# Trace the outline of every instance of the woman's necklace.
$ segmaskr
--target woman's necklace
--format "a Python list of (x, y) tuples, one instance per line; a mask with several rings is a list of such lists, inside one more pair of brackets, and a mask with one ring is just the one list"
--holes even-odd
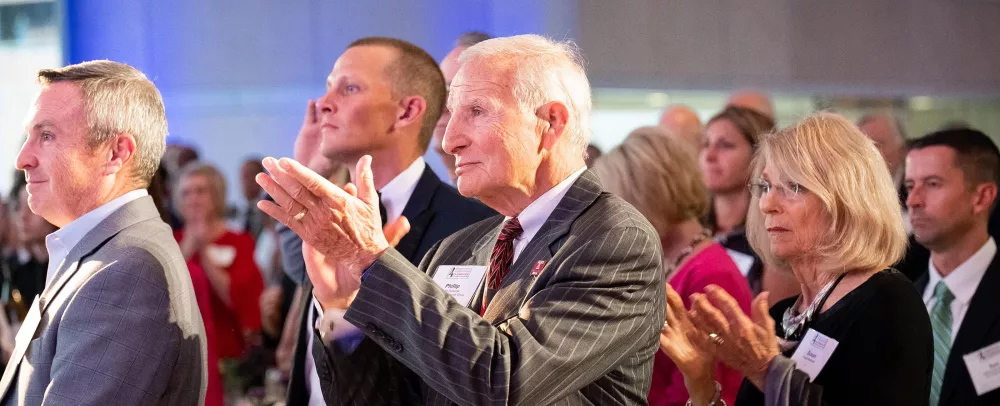
[(704, 241), (711, 238), (711, 231), (705, 228), (703, 228), (699, 234), (695, 236), (692, 240), (681, 252), (672, 264), (667, 267), (666, 275), (669, 277), (676, 271), (684, 260), (693, 253), (695, 248)]
[(782, 320), (782, 326), (784, 333), (783, 340), (779, 340), (779, 346), (783, 352), (797, 344), (805, 328), (824, 304), (832, 291), (847, 274), (843, 274), (827, 283), (819, 292), (804, 312), (796, 314), (795, 310), (798, 306), (802, 299), (801, 295), (791, 307), (784, 312)]

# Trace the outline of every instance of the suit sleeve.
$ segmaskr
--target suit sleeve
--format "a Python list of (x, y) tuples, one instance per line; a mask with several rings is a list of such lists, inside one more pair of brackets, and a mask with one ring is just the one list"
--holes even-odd
[(181, 331), (180, 327), (172, 320), (169, 295), (160, 265), (148, 252), (130, 252), (123, 261), (112, 263), (85, 282), (62, 314), (57, 339), (56, 351), (51, 368), (51, 379), (42, 404), (49, 405), (155, 404), (163, 395), (178, 359)]
[[(527, 299), (518, 316), (508, 320), (505, 332), (493, 326), (475, 312), (456, 302), (423, 272), (415, 268), (394, 250), (389, 250), (369, 269), (360, 291), (346, 314), (346, 319), (359, 326), (390, 354), (412, 370), (431, 388), (459, 404), (550, 404), (579, 390), (603, 376), (626, 359), (650, 359), (656, 349), (665, 309), (664, 284), (658, 238), (645, 228), (625, 226), (588, 234), (585, 242), (569, 238), (545, 271), (552, 273), (545, 287)], [(640, 371), (640, 376), (622, 378), (648, 384), (650, 371)], [(645, 403), (645, 392), (641, 399), (630, 399), (637, 403)]]
[(275, 225), (278, 236), (278, 241), (282, 267), (286, 275), (298, 285), (302, 286), (308, 277), (305, 267), (304, 259), (302, 255), (302, 239), (291, 229), (278, 222)]

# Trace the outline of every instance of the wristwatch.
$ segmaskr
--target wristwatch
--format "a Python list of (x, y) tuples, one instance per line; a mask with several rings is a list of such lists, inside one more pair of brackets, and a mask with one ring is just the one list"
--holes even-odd
[[(721, 399), (721, 384), (715, 380), (714, 385), (714, 394), (712, 398), (705, 406), (727, 406), (724, 400)], [(693, 406), (690, 397), (685, 406)]]

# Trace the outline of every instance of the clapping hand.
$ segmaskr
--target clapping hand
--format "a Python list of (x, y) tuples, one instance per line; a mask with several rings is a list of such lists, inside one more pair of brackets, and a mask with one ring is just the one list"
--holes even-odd
[(270, 174), (258, 174), (256, 180), (266, 192), (274, 198), (274, 202), (260, 201), (257, 206), (265, 213), (292, 229), (303, 241), (303, 251), (310, 279), (314, 285), (314, 293), (324, 308), (334, 307), (343, 308), (350, 303), (360, 286), (360, 276), (378, 257), (382, 252), (400, 239), (409, 229), (408, 221), (402, 217), (382, 229), (378, 206), (379, 199), (374, 186), (370, 156), (364, 156), (358, 161), (356, 170), (357, 184), (348, 184), (342, 189), (298, 162), (287, 158), (265, 158), (263, 164)]
[(706, 288), (707, 294), (692, 294), (691, 301), (690, 320), (701, 336), (709, 338), (711, 349), (716, 358), (733, 368), (739, 371), (759, 389), (764, 390), (766, 373), (772, 359), (780, 353), (778, 346), (774, 321), (769, 315), (768, 293), (764, 292), (756, 297), (751, 306), (752, 318), (746, 316), (734, 298), (717, 286), (711, 285)]
[(676, 291), (668, 284), (666, 288), (666, 299), (667, 303), (666, 320), (660, 333), (660, 350), (670, 358), (684, 376), (686, 386), (693, 404), (707, 404), (714, 394), (714, 367), (715, 361), (712, 355), (712, 349), (707, 337), (694, 327), (689, 319), (682, 300)]

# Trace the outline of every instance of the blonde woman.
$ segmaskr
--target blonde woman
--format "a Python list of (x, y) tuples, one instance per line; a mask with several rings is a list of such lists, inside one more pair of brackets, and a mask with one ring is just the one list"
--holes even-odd
[[(618, 195), (638, 209), (653, 226), (659, 235), (663, 251), (668, 284), (686, 301), (690, 294), (703, 292), (707, 285), (719, 285), (735, 299), (742, 311), (749, 312), (751, 293), (746, 281), (724, 248), (711, 238), (711, 234), (698, 220), (707, 212), (709, 201), (695, 158), (683, 141), (671, 137), (667, 130), (657, 127), (643, 127), (632, 132), (622, 144), (598, 160), (593, 169), (607, 190)], [(682, 405), (689, 399), (682, 374), (664, 352), (658, 351), (655, 356), (651, 386), (648, 399), (651, 406)], [(734, 400), (743, 377), (738, 370), (722, 366), (714, 374), (715, 380), (723, 384), (722, 398), (730, 403)]]
[(752, 319), (745, 316), (733, 298), (719, 287), (708, 287), (708, 294), (694, 294), (688, 312), (677, 293), (668, 289), (668, 317), (663, 331), (665, 350), (683, 372), (694, 406), (718, 404), (719, 385), (712, 382), (712, 364), (717, 359), (746, 375), (735, 405), (927, 405), (933, 355), (930, 321), (919, 294), (901, 273), (888, 268), (902, 257), (908, 242), (897, 197), (891, 178), (874, 144), (844, 117), (821, 112), (783, 130), (762, 137), (754, 161), (751, 187), (752, 199), (747, 228), (750, 243), (771, 268), (792, 274), (800, 285), (802, 294), (779, 302), (768, 312), (768, 294), (761, 294), (752, 305)]

